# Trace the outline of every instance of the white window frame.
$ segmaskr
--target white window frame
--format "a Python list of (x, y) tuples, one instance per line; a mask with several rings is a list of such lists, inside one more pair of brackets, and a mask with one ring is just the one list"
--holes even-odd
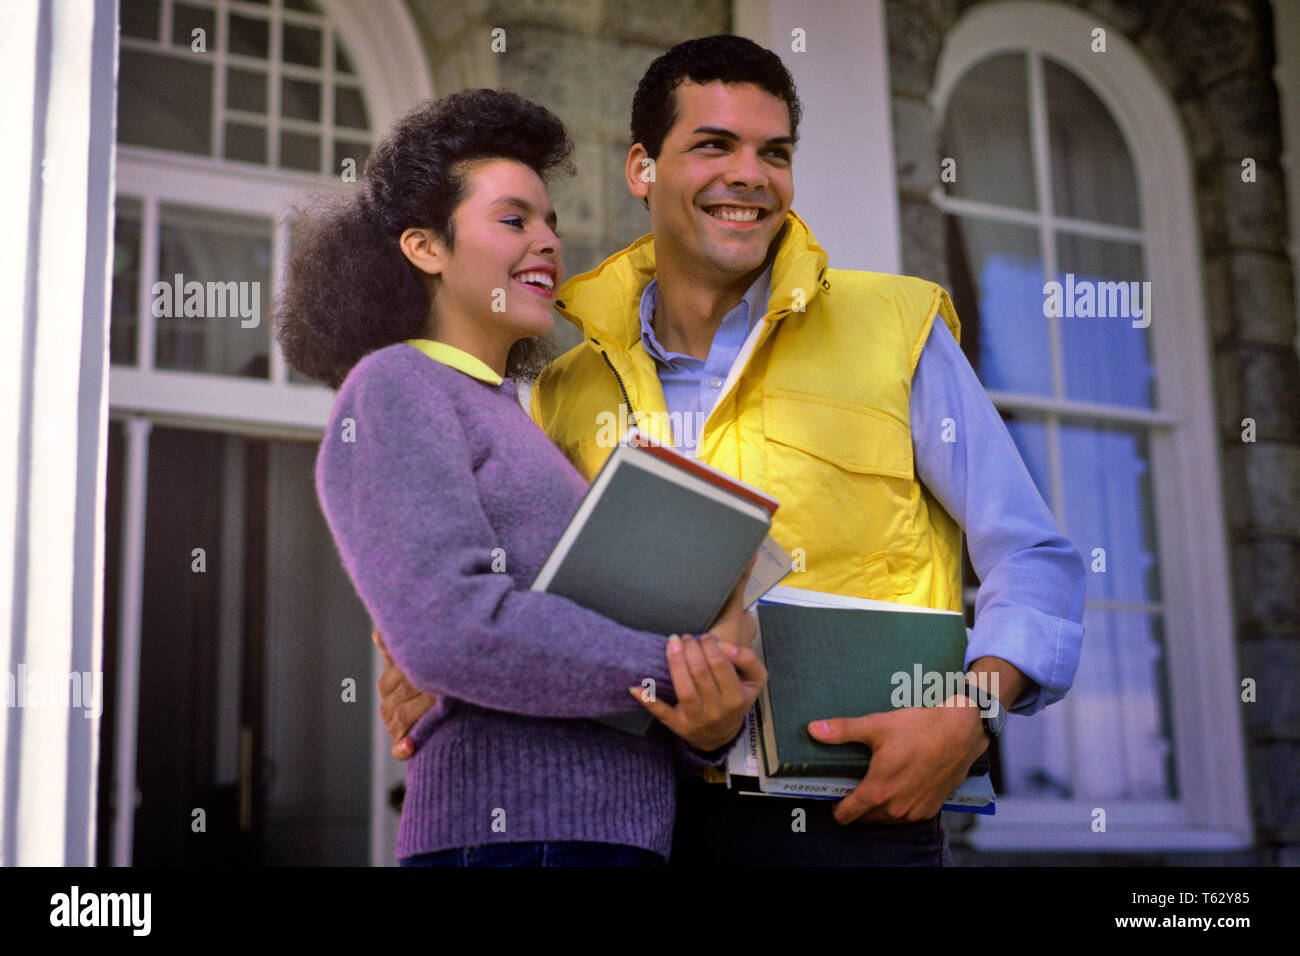
[[(135, 783), (140, 636), (149, 434), (154, 424), (215, 430), (260, 437), (319, 440), (333, 404), (333, 392), (322, 386), (288, 382), (285, 361), (271, 333), (270, 308), (263, 308), (261, 331), (270, 338), (270, 376), (264, 380), (225, 375), (154, 368), (155, 323), (149, 303), (156, 271), (158, 208), (164, 202), (267, 217), (275, 223), (272, 242), (272, 285), (278, 289), (287, 243), (287, 226), (282, 212), (307, 189), (329, 184), (319, 175), (138, 146), (116, 145), (117, 195), (142, 199), (142, 224), (136, 364), (109, 366), (110, 417), (124, 423), (123, 511), (119, 629), (115, 781), (118, 794), (134, 793)], [(371, 125), (367, 137), (375, 142), (407, 110), (434, 95), (434, 88), (417, 29), (400, 0), (316, 0), (345, 46), (356, 74), (346, 80), (361, 87)], [(375, 865), (391, 864), (397, 825), (388, 806), (388, 789), (403, 776), (401, 766), (389, 756), (390, 740), (377, 712), (371, 715), (372, 757), (370, 857)], [(113, 826), (112, 864), (130, 865), (133, 840), (134, 800), (119, 798)], [(217, 0), (217, 10), (245, 11), (264, 18), (280, 8)], [(270, 81), (271, 109), (276, 110), (277, 84)], [(218, 68), (215, 91), (219, 95), (224, 73)], [(328, 100), (323, 121), (333, 123)], [(375, 654), (373, 677), (378, 678), (380, 662)]]
[[(964, 73), (984, 59), (1005, 52), (1052, 58), (1081, 77), (1106, 106), (1130, 147), (1142, 212), (1141, 230), (1092, 226), (1095, 235), (1143, 242), (1155, 311), (1147, 332), (1157, 373), (1159, 408), (1145, 411), (1070, 400), (989, 392), (997, 408), (1072, 418), (1083, 415), (1147, 426), (1154, 490), (1170, 712), (1179, 799), (1167, 801), (1105, 801), (1107, 830), (1092, 831), (1094, 801), (1000, 797), (996, 816), (978, 818), (966, 838), (975, 849), (1113, 851), (1220, 850), (1250, 847), (1253, 838), (1241, 717), (1219, 451), (1211, 387), (1210, 338), (1202, 294), (1202, 272), (1189, 150), (1173, 103), (1137, 51), (1117, 29), (1060, 3), (1009, 1), (982, 5), (964, 16), (946, 37), (930, 102), (936, 123), (942, 122), (950, 96)], [(1024, 214), (1026, 223), (1040, 228), (1061, 223), (1040, 213), (1051, 209), (1046, 170), (1046, 133), (1041, 90), (1031, 89), (1031, 136), (1036, 137), (1040, 212)], [(1063, 488), (1059, 443), (1049, 440), (1050, 487), (1043, 490), (1067, 535), (1061, 507)], [(989, 214), (990, 208), (947, 197), (938, 186), (931, 195), (937, 207), (949, 212)], [(1091, 53), (1092, 30), (1106, 28), (1106, 53)], [(1089, 607), (1112, 610), (1113, 603), (1089, 600)], [(1055, 263), (1044, 260), (1045, 270), (1054, 275)]]

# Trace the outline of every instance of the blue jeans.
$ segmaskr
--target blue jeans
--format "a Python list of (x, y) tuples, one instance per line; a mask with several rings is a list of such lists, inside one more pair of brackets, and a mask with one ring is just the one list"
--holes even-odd
[(660, 867), (665, 865), (663, 858), (652, 851), (633, 846), (584, 841), (535, 842), (501, 843), (458, 848), (406, 857), (399, 860), (399, 866), (472, 867)]

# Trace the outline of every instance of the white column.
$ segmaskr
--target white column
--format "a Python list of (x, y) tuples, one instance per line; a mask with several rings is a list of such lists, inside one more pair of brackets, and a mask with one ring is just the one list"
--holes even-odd
[[(795, 161), (795, 195), (793, 208), (803, 217), (829, 255), (830, 267), (897, 273), (901, 267), (901, 244), (893, 145), (884, 9), (880, 0), (733, 0), (734, 31), (776, 51), (792, 74), (803, 109)], [(805, 48), (802, 53), (795, 49), (798, 40)]]
[[(7, 49), (0, 59), (0, 132), (10, 164), (0, 196), (0, 316), (0, 473), (0, 675), (7, 706), (0, 708), (0, 861), (7, 865), (87, 865), (94, 862), (95, 804), (99, 719), (90, 706), (90, 687), (68, 679), (74, 673), (102, 681), (102, 603), (108, 292), (111, 273), (112, 175), (116, 58), (116, 4), (110, 0), (0, 0), (0, 33)], [(43, 706), (26, 697), (37, 688), (45, 692)], [(68, 703), (50, 701), (56, 690)]]

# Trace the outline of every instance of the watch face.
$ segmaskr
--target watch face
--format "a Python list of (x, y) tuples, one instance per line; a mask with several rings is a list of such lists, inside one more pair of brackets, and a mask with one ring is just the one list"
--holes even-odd
[(1000, 734), (1006, 721), (1006, 711), (1002, 704), (998, 701), (990, 701), (990, 705), (987, 709), (989, 713), (985, 720), (986, 726), (995, 737)]

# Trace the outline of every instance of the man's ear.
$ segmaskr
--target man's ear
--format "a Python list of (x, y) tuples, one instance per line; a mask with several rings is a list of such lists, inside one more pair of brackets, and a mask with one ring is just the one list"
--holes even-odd
[(444, 242), (436, 235), (432, 229), (411, 227), (405, 230), (399, 238), (399, 247), (408, 260), (423, 272), (429, 275), (439, 275), (445, 266), (449, 253)]
[(655, 160), (649, 156), (644, 146), (640, 143), (636, 143), (630, 148), (627, 159), (625, 171), (626, 179), (629, 190), (635, 197), (647, 200), (651, 185), (655, 180)]

